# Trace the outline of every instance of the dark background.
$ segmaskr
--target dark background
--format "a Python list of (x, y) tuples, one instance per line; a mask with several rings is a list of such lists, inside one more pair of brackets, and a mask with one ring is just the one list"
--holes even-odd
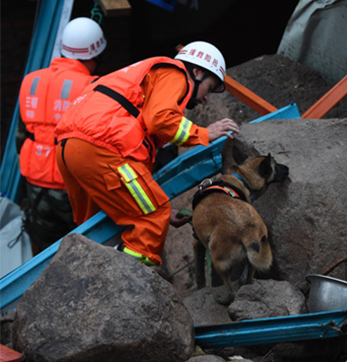
[[(119, 17), (104, 17), (101, 24), (108, 42), (108, 46), (101, 58), (101, 63), (96, 72), (100, 75), (106, 74), (126, 65), (150, 56), (164, 55), (173, 57), (176, 53), (176, 46), (197, 40), (202, 40), (210, 42), (217, 46), (224, 54), (228, 68), (262, 55), (276, 53), (286, 25), (299, 0), (280, 1), (276, 0), (199, 0), (199, 11), (183, 5), (177, 5), (172, 13), (144, 0), (128, 0), (132, 7), (131, 15)], [(21, 81), (22, 80), (34, 27), (36, 14), (39, 2), (32, 0), (1, 0), (1, 158), (5, 148), (6, 138), (9, 131)], [(90, 17), (94, 4), (94, 0), (75, 0), (71, 18), (82, 16)]]

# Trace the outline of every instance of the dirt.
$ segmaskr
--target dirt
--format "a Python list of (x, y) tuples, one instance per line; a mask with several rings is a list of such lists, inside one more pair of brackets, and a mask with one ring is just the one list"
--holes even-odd
[[(265, 55), (251, 60), (234, 67), (228, 69), (227, 74), (242, 85), (246, 87), (267, 102), (279, 109), (292, 103), (296, 104), (301, 115), (313, 105), (331, 89), (334, 85), (326, 82), (318, 73), (295, 61), (276, 53), (275, 55)], [(216, 94), (211, 96), (211, 100), (206, 106), (200, 107), (190, 112), (189, 117), (200, 125), (205, 126), (214, 121), (221, 118), (228, 117), (232, 118), (239, 124), (252, 121), (262, 115), (226, 91), (220, 95)], [(347, 114), (347, 97), (345, 97), (327, 112), (322, 118), (345, 118)]]

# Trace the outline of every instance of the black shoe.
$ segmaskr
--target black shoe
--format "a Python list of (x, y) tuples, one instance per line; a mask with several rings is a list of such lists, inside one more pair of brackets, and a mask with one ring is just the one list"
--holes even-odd
[(114, 249), (119, 251), (122, 252), (124, 248), (123, 243), (124, 242), (120, 242), (120, 243), (114, 246)]

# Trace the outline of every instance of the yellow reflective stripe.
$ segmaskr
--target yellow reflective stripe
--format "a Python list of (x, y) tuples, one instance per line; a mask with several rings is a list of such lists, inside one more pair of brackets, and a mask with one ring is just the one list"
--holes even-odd
[(155, 211), (155, 208), (151, 201), (145, 193), (144, 191), (138, 182), (138, 181), (135, 180), (125, 184), (129, 191), (140, 207), (144, 214), (147, 214), (151, 212)]
[(175, 137), (169, 142), (178, 146), (182, 145), (188, 139), (190, 134), (189, 134), (192, 124), (192, 122), (185, 117), (182, 117), (181, 124), (180, 122), (179, 128), (175, 136)]
[(139, 253), (133, 251), (125, 247), (124, 246), (123, 252), (127, 253), (128, 254), (141, 260), (146, 258), (145, 256)]
[(148, 266), (152, 266), (157, 265), (156, 263), (151, 260), (147, 257), (146, 256), (144, 263), (144, 264)]
[(152, 261), (146, 256), (139, 253), (133, 251), (125, 247), (124, 246), (123, 252), (124, 252), (129, 255), (134, 257), (139, 260), (141, 264), (145, 264), (149, 266), (153, 266), (157, 264), (156, 263)]
[(137, 178), (137, 176), (133, 169), (128, 165), (130, 164), (125, 164), (117, 169), (119, 170), (119, 171), (126, 182), (128, 182), (132, 180)]
[(144, 214), (148, 214), (156, 210), (155, 206), (153, 204), (137, 180), (136, 181), (137, 176), (133, 169), (127, 163), (122, 166), (118, 167), (118, 170), (122, 176), (124, 181), (125, 186), (127, 187), (133, 197), (140, 207)]

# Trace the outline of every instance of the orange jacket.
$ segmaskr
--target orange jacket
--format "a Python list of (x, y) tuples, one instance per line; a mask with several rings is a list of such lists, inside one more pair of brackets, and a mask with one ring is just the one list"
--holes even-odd
[[(179, 145), (189, 146), (199, 144), (208, 145), (208, 130), (195, 125), (183, 115), (183, 111), (191, 97), (192, 85), (188, 80), (186, 68), (182, 62), (165, 57), (154, 57), (129, 66), (103, 77), (86, 88), (85, 93), (76, 99), (66, 113), (56, 129), (56, 134), (59, 141), (66, 138), (78, 138), (126, 157), (131, 157), (138, 161), (146, 163), (155, 162), (155, 149), (162, 146), (168, 142)], [(117, 92), (125, 98), (116, 100), (113, 92)]]
[(62, 58), (55, 58), (48, 68), (38, 70), (26, 75), (21, 85), (19, 97), (20, 114), (23, 121), (29, 134), (29, 138), (26, 139), (20, 151), (20, 167), (22, 175), (31, 183), (38, 186), (57, 189), (65, 189), (64, 184), (56, 163), (56, 142), (54, 131), (63, 114), (69, 105), (96, 76), (91, 76), (88, 69), (78, 60)]

